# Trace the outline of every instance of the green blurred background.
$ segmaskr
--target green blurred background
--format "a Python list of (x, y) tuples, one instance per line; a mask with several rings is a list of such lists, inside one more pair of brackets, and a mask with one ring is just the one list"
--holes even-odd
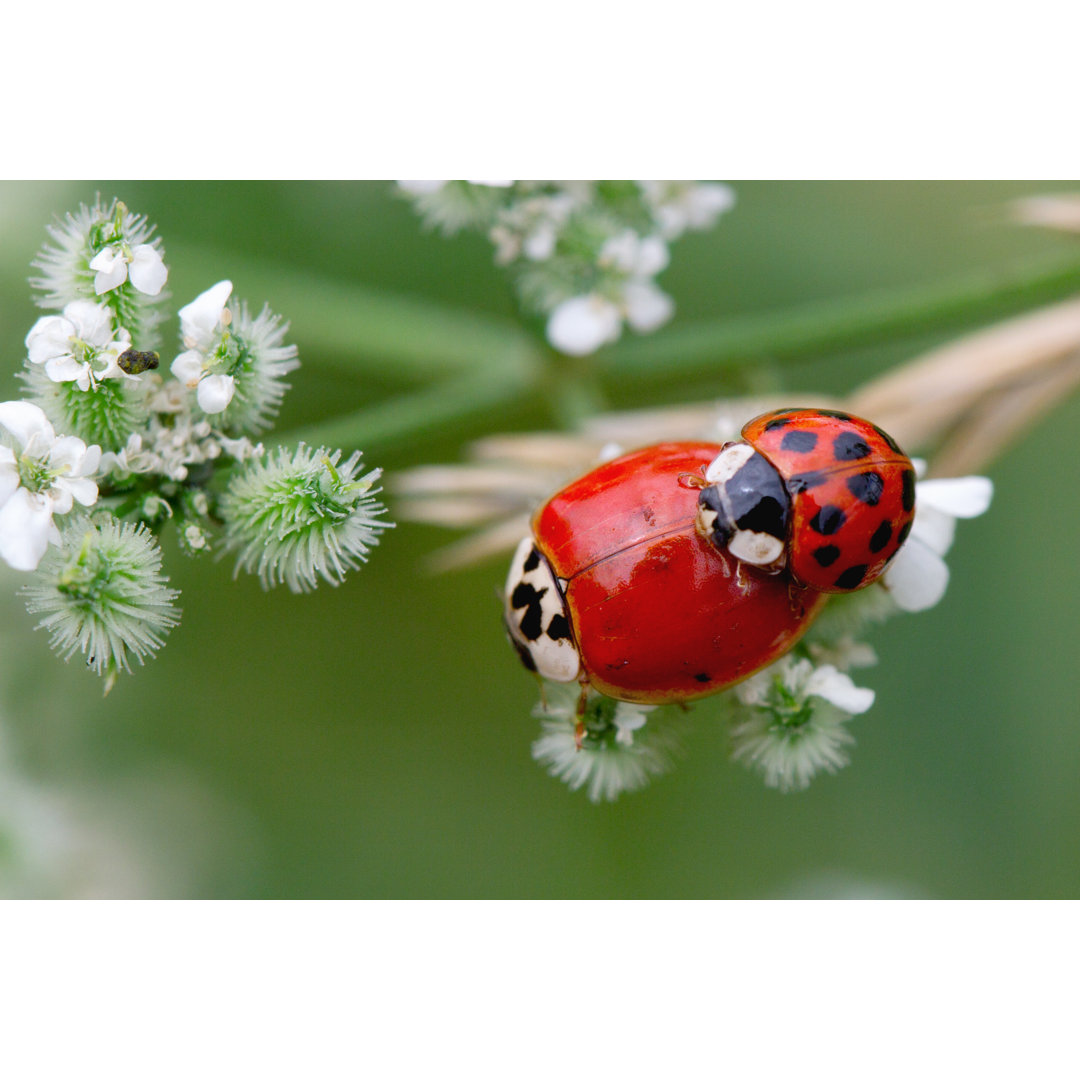
[[(432, 527), (400, 523), (360, 574), (309, 596), (265, 592), (249, 577), (233, 583), (230, 563), (184, 558), (166, 535), (166, 568), (183, 595), (184, 620), (156, 661), (121, 680), (108, 698), (79, 662), (58, 663), (16, 596), (18, 574), (0, 573), (0, 888), (5, 894), (215, 897), (1074, 897), (1080, 884), (1079, 472), (1075, 455), (1080, 399), (1064, 403), (991, 469), (997, 492), (990, 514), (959, 526), (948, 595), (934, 611), (895, 619), (871, 634), (882, 661), (857, 679), (878, 691), (874, 709), (854, 721), (854, 764), (800, 794), (780, 795), (728, 759), (724, 733), (707, 701), (695, 707), (687, 755), (674, 773), (612, 805), (595, 806), (548, 776), (529, 759), (536, 689), (502, 638), (496, 594), (505, 573), (502, 559), (439, 577), (422, 572), (423, 557), (455, 536)], [(512, 326), (514, 298), (483, 237), (430, 234), (388, 184), (101, 183), (0, 184), (0, 340), (6, 360), (5, 397), (17, 396), (24, 337), (37, 315), (25, 281), (49, 220), (84, 201), (116, 195), (158, 224), (170, 267), (171, 311), (223, 276), (257, 307), (264, 299), (290, 319), (302, 361), (277, 430), (301, 428), (424, 386), (424, 377), (383, 350), (352, 350), (332, 319), (336, 304), (367, 311), (373, 292), (423, 299)], [(682, 238), (661, 281), (679, 305), (672, 326), (649, 339), (661, 369), (664, 336), (700, 321), (945, 282), (1080, 258), (1078, 241), (1005, 223), (1002, 202), (1065, 185), (1028, 183), (737, 183), (739, 206), (712, 231)], [(621, 380), (614, 353), (602, 386), (612, 407), (703, 399), (745, 387), (842, 393), (926, 347), (1022, 307), (1002, 300), (917, 334), (759, 361), (750, 372)], [(464, 442), (497, 431), (551, 428), (558, 421), (543, 394), (534, 395), (367, 449), (366, 459), (389, 470), (461, 458)], [(168, 356), (177, 322), (165, 325)]]

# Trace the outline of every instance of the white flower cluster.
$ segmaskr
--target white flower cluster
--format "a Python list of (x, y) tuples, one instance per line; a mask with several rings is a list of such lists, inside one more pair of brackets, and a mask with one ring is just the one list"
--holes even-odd
[[(245, 304), (232, 299), (232, 282), (221, 280), (179, 310), (181, 348), (165, 372), (151, 344), (168, 275), (153, 228), (118, 202), (105, 206), (100, 200), (49, 228), (50, 240), (35, 262), (40, 305), (54, 310), (38, 319), (27, 336), (24, 380), (30, 400), (0, 403), (0, 555), (12, 568), (37, 574), (24, 593), (64, 659), (81, 651), (109, 688), (119, 673), (151, 656), (177, 621), (155, 531), (171, 521), (182, 547), (192, 554), (212, 550), (224, 530), (219, 504), (232, 483), (247, 491), (267, 451), (252, 438), (270, 427), (288, 387), (283, 377), (298, 366), (296, 346), (284, 344), (288, 325), (266, 308), (253, 317)], [(275, 539), (275, 572), (261, 574), (265, 584), (300, 581), (313, 588), (315, 572), (335, 581), (364, 558), (383, 525), (368, 526), (369, 517), (381, 511), (368, 490), (377, 472), (353, 479), (358, 454), (341, 466), (333, 513), (320, 503), (314, 519)], [(226, 548), (244, 553), (252, 545), (265, 546), (264, 533), (245, 537), (242, 524), (230, 522)], [(341, 452), (321, 451), (332, 474)], [(77, 502), (93, 514), (69, 514)]]
[(669, 265), (669, 244), (688, 230), (705, 230), (734, 205), (733, 189), (723, 184), (682, 181), (401, 181), (398, 186), (411, 197), (424, 220), (448, 233), (464, 228), (484, 229), (494, 245), (496, 262), (510, 268), (526, 308), (546, 318), (547, 339), (555, 349), (570, 355), (587, 355), (620, 338), (624, 324), (640, 334), (656, 330), (672, 317), (675, 303), (653, 280)]

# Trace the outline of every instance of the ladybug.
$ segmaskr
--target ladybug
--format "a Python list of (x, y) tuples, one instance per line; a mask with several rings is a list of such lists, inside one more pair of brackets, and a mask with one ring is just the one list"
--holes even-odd
[(619, 700), (649, 704), (690, 701), (725, 689), (779, 658), (795, 645), (827, 598), (823, 592), (803, 587), (788, 576), (743, 572), (736, 554), (702, 534), (699, 524), (699, 494), (706, 485), (705, 474), (725, 448), (706, 442), (672, 442), (632, 452), (596, 468), (552, 497), (533, 517), (532, 534), (517, 547), (506, 584), (504, 614), (508, 632), (526, 667), (556, 682), (578, 682)]
[(706, 485), (699, 493), (698, 528), (716, 548), (769, 575), (785, 571), (798, 585), (828, 593), (849, 592), (869, 585), (880, 576), (911, 530), (915, 503), (915, 474), (911, 461), (889, 435), (868, 421), (843, 412), (818, 409), (785, 409), (761, 415), (743, 426), (741, 441), (727, 444), (705, 470)]

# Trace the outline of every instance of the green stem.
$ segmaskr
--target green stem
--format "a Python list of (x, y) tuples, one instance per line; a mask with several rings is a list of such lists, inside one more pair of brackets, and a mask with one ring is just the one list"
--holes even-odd
[(460, 420), (513, 402), (536, 390), (541, 380), (542, 367), (519, 363), (480, 367), (465, 374), (445, 379), (418, 391), (389, 399), (376, 405), (299, 430), (281, 433), (277, 441), (291, 443), (301, 440), (311, 445), (328, 445), (332, 447), (372, 449), (398, 445), (444, 423)]
[(982, 319), (995, 318), (1066, 295), (1080, 288), (1080, 262), (1058, 256), (1004, 269), (989, 270), (928, 285), (868, 294), (850, 299), (816, 302), (777, 312), (728, 317), (660, 332), (652, 337), (629, 340), (604, 355), (606, 371), (620, 378), (654, 379), (714, 372), (718, 365), (731, 365), (759, 359), (791, 360), (974, 323)]

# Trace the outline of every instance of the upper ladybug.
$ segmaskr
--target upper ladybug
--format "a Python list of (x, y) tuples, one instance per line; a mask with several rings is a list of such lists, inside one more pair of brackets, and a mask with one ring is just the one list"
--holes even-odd
[(869, 585), (882, 573), (909, 533), (914, 515), (916, 477), (910, 460), (889, 435), (868, 421), (843, 412), (814, 409), (787, 409), (767, 413), (748, 422), (742, 430), (742, 441), (727, 444), (705, 470), (706, 486), (699, 492), (697, 528), (715, 546), (769, 574), (786, 570), (799, 585), (824, 592), (847, 592)]

